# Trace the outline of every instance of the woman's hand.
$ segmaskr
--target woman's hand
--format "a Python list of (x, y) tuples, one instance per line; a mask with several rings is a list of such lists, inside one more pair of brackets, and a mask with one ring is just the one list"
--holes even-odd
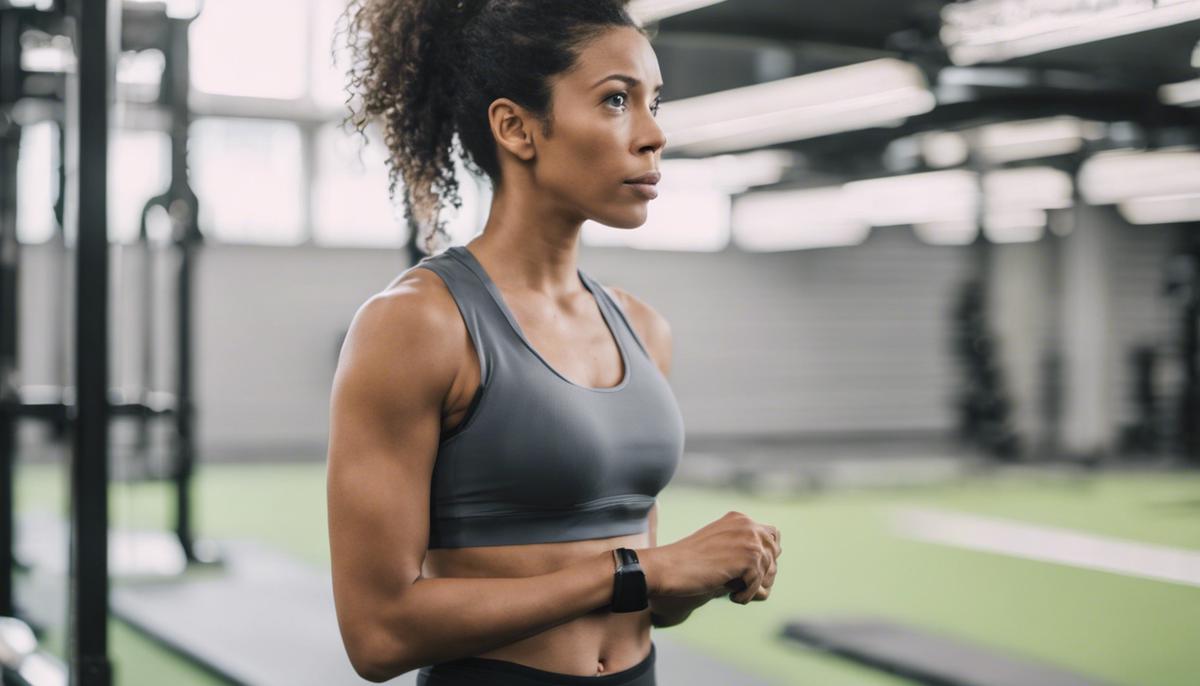
[(779, 530), (773, 526), (758, 523), (740, 512), (732, 511), (675, 543), (637, 551), (647, 576), (648, 592), (653, 595), (678, 596), (708, 596), (703, 601), (732, 592), (731, 600), (742, 604), (767, 598), (777, 570), (776, 560), (782, 553)]
[(668, 618), (674, 623), (681, 621), (695, 610), (704, 605), (714, 598), (722, 594), (713, 592), (704, 594), (685, 596), (649, 595), (649, 608), (652, 613)]

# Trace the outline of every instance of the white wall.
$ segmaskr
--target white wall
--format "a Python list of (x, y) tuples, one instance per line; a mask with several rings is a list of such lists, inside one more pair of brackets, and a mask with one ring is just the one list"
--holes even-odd
[[(690, 441), (733, 436), (776, 438), (837, 434), (915, 434), (944, 432), (953, 427), (952, 398), (958, 371), (950, 354), (949, 310), (970, 262), (967, 249), (922, 246), (907, 229), (885, 229), (857, 248), (752, 255), (732, 249), (720, 254), (669, 253), (609, 248), (582, 248), (581, 267), (602, 282), (624, 287), (661, 311), (672, 324), (676, 346), (672, 382), (683, 411)], [(219, 459), (243, 457), (322, 458), (327, 434), (329, 393), (339, 340), (358, 306), (405, 268), (402, 252), (380, 249), (283, 248), (210, 245), (202, 250), (196, 276), (196, 368), (199, 438), (202, 458)], [(1132, 322), (1112, 344), (1120, 352), (1133, 337), (1165, 337), (1163, 307), (1151, 285), (1159, 276), (1167, 229), (1116, 227), (1128, 254), (1106, 278), (1113, 283), (1114, 322)], [(69, 325), (69, 309), (52, 306), (62, 285), (55, 269), (56, 250), (49, 246), (26, 246), (22, 255), (21, 383), (57, 383), (58, 377), (51, 311)], [(113, 384), (138, 385), (143, 354), (137, 344), (136, 255), (113, 253), (115, 316), (124, 335), (113, 351)], [(1017, 338), (1046, 336), (1030, 329), (1039, 307), (1023, 315), (999, 317), (1001, 332), (1019, 352), (1010, 373), (1023, 418), (1037, 398), (1031, 370), (1038, 346)], [(1105, 368), (1106, 401), (1118, 407), (1126, 384), (1123, 352)], [(159, 387), (171, 387), (170, 322), (164, 320), (154, 381)], [(1002, 257), (1046, 265), (1046, 245), (998, 247)], [(1037, 297), (1037, 286), (1001, 289), (1001, 300)], [(165, 315), (173, 302), (168, 287), (159, 300)]]

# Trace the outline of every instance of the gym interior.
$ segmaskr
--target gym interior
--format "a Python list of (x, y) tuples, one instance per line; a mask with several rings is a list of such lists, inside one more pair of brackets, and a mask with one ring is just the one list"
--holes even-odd
[[(632, 0), (630, 10), (649, 32), (664, 77), (662, 182), (646, 223), (632, 232), (585, 222), (578, 262), (594, 278), (639, 296), (670, 321), (675, 346), (670, 382), (687, 426), (684, 457), (660, 500), (658, 543), (668, 543), (733, 509), (780, 527), (789, 548), (767, 602), (709, 602), (678, 626), (654, 630), (662, 686), (1108, 685), (1187, 686), (1200, 674), (1200, 77), (1200, 0)], [(5, 685), (357, 684), (334, 621), (325, 494), (331, 382), (355, 308), (423, 257), (408, 216), (389, 198), (385, 153), (376, 129), (363, 141), (345, 127), (345, 53), (337, 39), (344, 0), (0, 0), (0, 660)], [(448, 212), (456, 245), (481, 231), (492, 193), (487, 180), (459, 167), (463, 205)], [(415, 684), (413, 672), (387, 683)]]

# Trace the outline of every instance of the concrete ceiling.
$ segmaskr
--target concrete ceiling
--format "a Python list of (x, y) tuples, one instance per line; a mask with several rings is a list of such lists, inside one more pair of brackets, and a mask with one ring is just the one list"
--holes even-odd
[[(942, 0), (727, 0), (711, 6), (665, 19), (657, 25), (654, 43), (664, 74), (664, 99), (673, 100), (813, 72), (881, 57), (896, 57), (920, 65), (934, 89), (952, 66), (938, 37)], [(973, 68), (969, 73), (981, 76), (979, 84), (958, 91), (957, 98), (942, 100), (932, 113), (912, 118), (899, 129), (875, 129), (825, 136), (780, 146), (804, 154), (814, 167), (851, 174), (879, 166), (879, 155), (890, 141), (920, 131), (960, 127), (986, 122), (1068, 114), (1105, 121), (1134, 121), (1149, 128), (1200, 127), (1200, 108), (1165, 107), (1156, 99), (1159, 85), (1200, 77), (1200, 71), (1190, 65), (1191, 54), (1200, 39), (1200, 20), (1165, 28)], [(988, 74), (1002, 74), (1007, 85), (994, 84)]]

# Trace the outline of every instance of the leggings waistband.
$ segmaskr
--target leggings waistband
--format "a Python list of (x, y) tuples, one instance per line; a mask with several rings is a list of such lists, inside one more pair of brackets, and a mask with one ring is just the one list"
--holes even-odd
[(462, 658), (420, 668), (417, 677), (417, 686), (455, 686), (471, 684), (487, 684), (491, 686), (582, 686), (586, 684), (605, 686), (655, 686), (654, 670), (656, 648), (652, 640), (649, 654), (639, 663), (622, 671), (596, 676), (584, 676), (547, 671), (509, 661), (475, 657)]

